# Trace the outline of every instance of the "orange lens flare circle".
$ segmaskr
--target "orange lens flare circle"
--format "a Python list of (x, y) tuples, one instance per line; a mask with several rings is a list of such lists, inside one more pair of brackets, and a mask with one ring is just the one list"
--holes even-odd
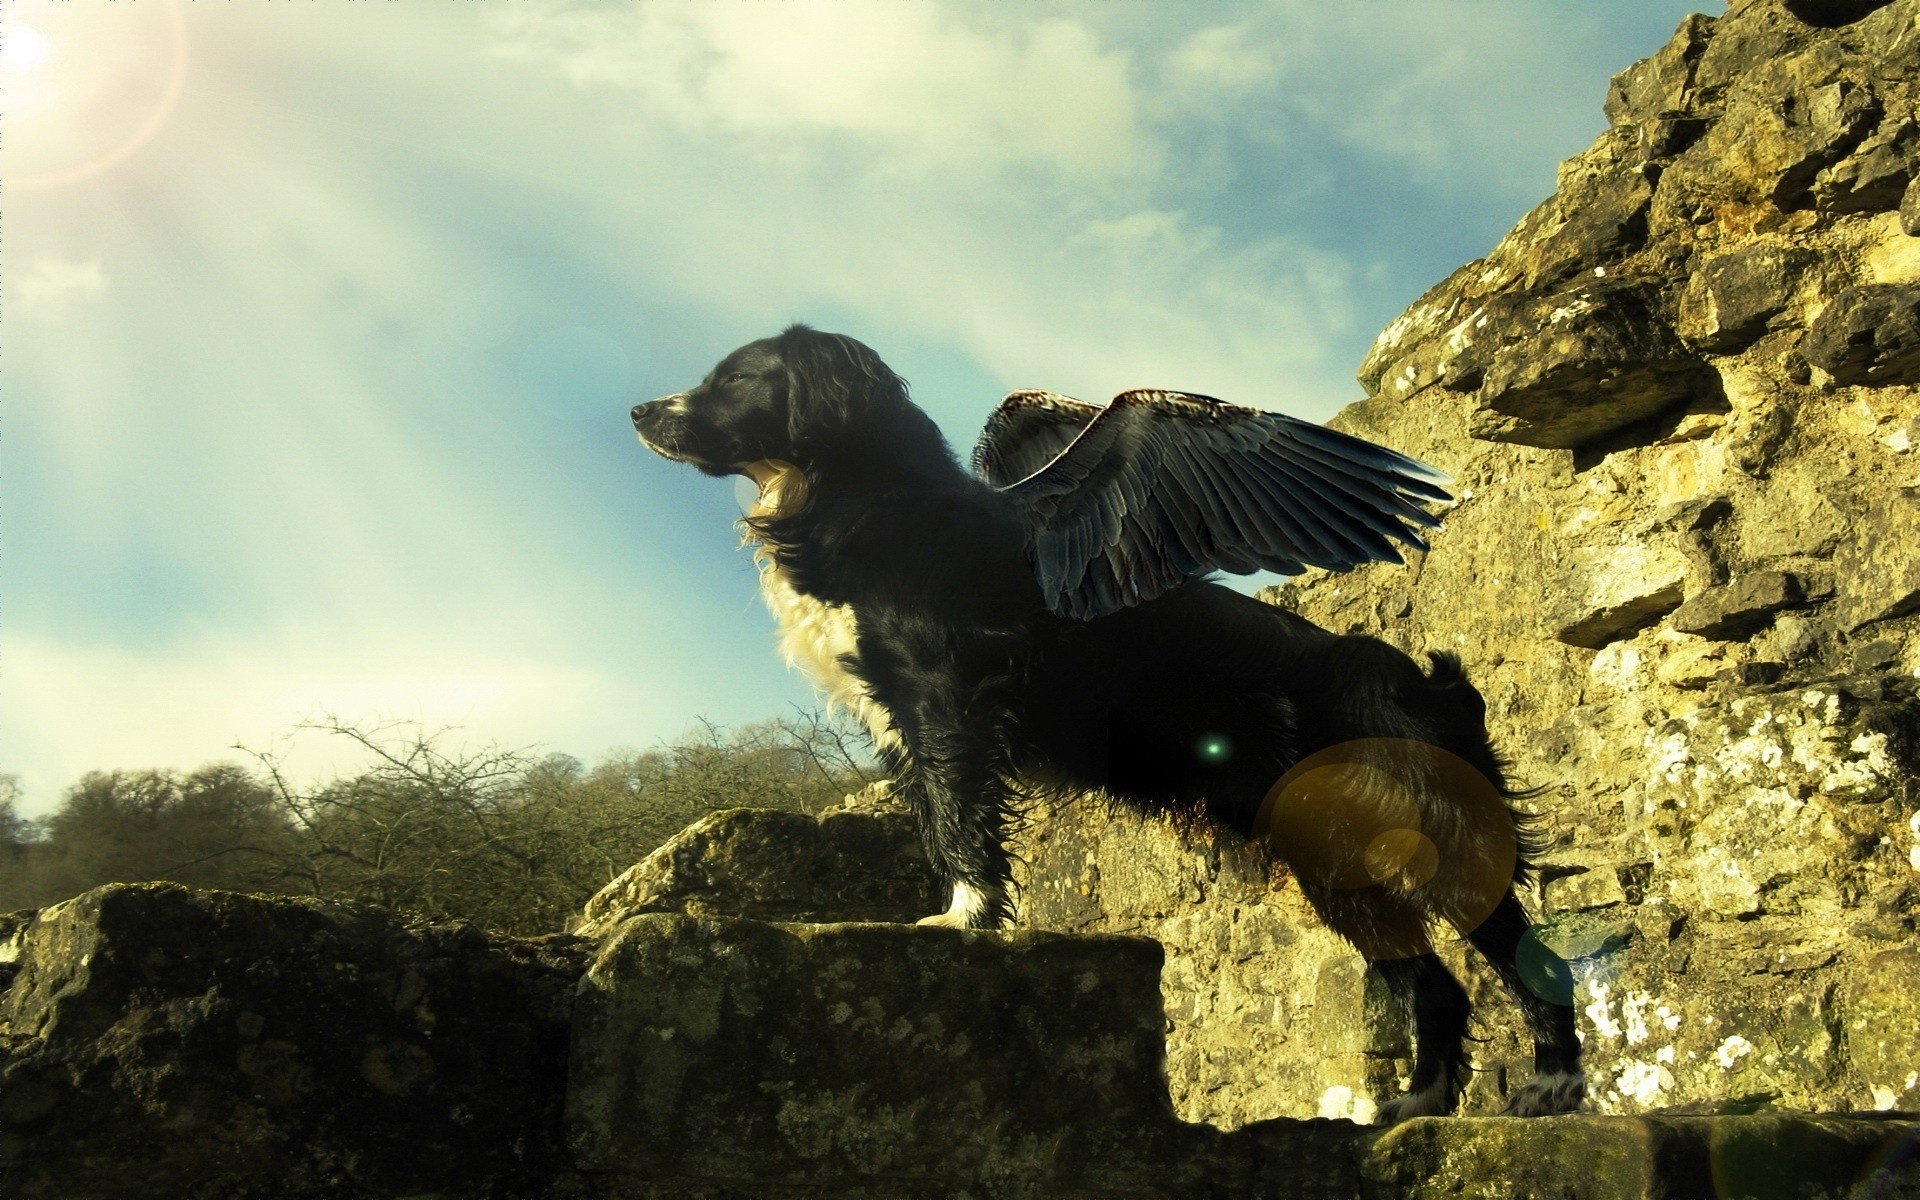
[(112, 168), (133, 155), (163, 127), (175, 108), (184, 88), (188, 55), (187, 27), (181, 0), (163, 0), (169, 27), (169, 48), (166, 80), (149, 113), (134, 131), (104, 152), (75, 167), (36, 174), (9, 175), (5, 181), (8, 187), (24, 190), (45, 189), (79, 181)]
[(1445, 922), (1464, 935), (1478, 927), (1509, 892), (1518, 858), (1518, 838), (1510, 806), (1493, 782), (1465, 760), (1432, 744), (1409, 739), (1363, 739), (1333, 745), (1299, 761), (1269, 789), (1256, 819), (1255, 830), (1327, 911), (1352, 916), (1335, 924), (1371, 958), (1391, 958), (1426, 952), (1431, 944), (1424, 928), (1428, 922)]

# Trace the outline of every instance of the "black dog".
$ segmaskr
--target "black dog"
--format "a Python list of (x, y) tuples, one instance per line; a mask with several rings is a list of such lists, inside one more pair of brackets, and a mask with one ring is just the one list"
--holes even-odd
[(633, 424), (648, 448), (714, 476), (747, 474), (762, 487), (748, 524), (789, 658), (864, 720), (918, 820), (929, 857), (953, 888), (952, 909), (928, 922), (993, 929), (1008, 917), (1013, 780), (1102, 792), (1143, 809), (1192, 811), (1241, 834), (1268, 838), (1325, 922), (1356, 945), (1413, 1015), (1417, 1054), (1409, 1093), (1381, 1107), (1381, 1122), (1452, 1111), (1463, 1083), (1469, 998), (1428, 942), (1429, 920), (1454, 924), (1496, 968), (1522, 1011), (1535, 1045), (1535, 1079), (1508, 1100), (1519, 1116), (1572, 1111), (1585, 1094), (1571, 1012), (1525, 987), (1515, 956), (1530, 922), (1512, 891), (1529, 851), (1484, 724), (1484, 703), (1451, 656), (1435, 655), (1428, 670), (1376, 638), (1334, 635), (1291, 613), (1197, 578), (1213, 570), (1291, 570), (1398, 558), (1388, 538), (1423, 546), (1413, 528), (1437, 523), (1413, 501), (1445, 498), (1430, 467), (1322, 427), (1178, 393), (1127, 393), (1103, 409), (1043, 393), (1015, 393), (995, 415), (968, 474), (894, 372), (858, 341), (798, 327), (732, 352), (695, 388), (633, 408)]

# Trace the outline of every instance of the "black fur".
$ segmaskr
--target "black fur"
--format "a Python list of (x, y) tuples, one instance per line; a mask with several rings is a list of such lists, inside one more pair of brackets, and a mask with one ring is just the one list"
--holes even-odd
[[(1529, 921), (1510, 889), (1534, 849), (1485, 728), (1483, 702), (1453, 655), (1435, 654), (1427, 670), (1376, 638), (1335, 635), (1294, 614), (1208, 582), (1193, 583), (1149, 602), (1083, 624), (1046, 610), (1028, 561), (1023, 520), (1007, 498), (962, 469), (931, 420), (908, 400), (906, 384), (862, 343), (798, 326), (735, 351), (691, 391), (635, 408), (633, 422), (648, 446), (718, 476), (770, 458), (800, 466), (809, 485), (799, 510), (752, 520), (753, 534), (797, 589), (828, 604), (850, 606), (858, 621), (857, 655), (846, 664), (888, 714), (904, 745), (884, 754), (919, 822), (928, 855), (944, 877), (983, 895), (969, 923), (995, 928), (1009, 917), (1009, 827), (1016, 777), (1066, 789), (1097, 789), (1144, 811), (1193, 811), (1243, 836), (1275, 831), (1262, 803), (1287, 771), (1315, 752), (1358, 743), (1352, 762), (1408, 779), (1412, 820), (1438, 851), (1435, 881), (1351, 886), (1302, 868), (1298, 845), (1275, 844), (1325, 922), (1356, 945), (1412, 1014), (1418, 1050), (1410, 1093), (1382, 1107), (1381, 1121), (1454, 1109), (1466, 1067), (1467, 996), (1425, 940), (1431, 918), (1461, 920), (1466, 907), (1442, 880), (1457, 861), (1499, 862), (1503, 871), (1463, 931), (1499, 972), (1522, 1011), (1536, 1047), (1536, 1080), (1510, 1098), (1509, 1111), (1527, 1115), (1575, 1108), (1584, 1092), (1570, 1009), (1538, 998), (1521, 983), (1514, 955)], [(1499, 829), (1471, 811), (1469, 775), (1493, 798)], [(1224, 738), (1225, 756), (1195, 753), (1201, 738)], [(1513, 865), (1485, 845), (1504, 838)], [(1349, 867), (1361, 859), (1355, 847), (1339, 849)], [(1444, 764), (1459, 761), (1472, 771), (1450, 775)]]

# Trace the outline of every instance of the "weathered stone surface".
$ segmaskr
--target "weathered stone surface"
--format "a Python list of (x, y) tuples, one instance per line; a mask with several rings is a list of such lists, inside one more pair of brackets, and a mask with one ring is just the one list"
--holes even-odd
[(1847, 158), (1877, 126), (1884, 109), (1874, 90), (1862, 80), (1843, 76), (1844, 57), (1829, 43), (1819, 43), (1805, 52), (1756, 65), (1727, 96), (1725, 112), (1684, 156), (1683, 179), (1706, 194), (1730, 200), (1767, 203), (1783, 211), (1812, 206), (1814, 183), (1823, 171)]
[(1554, 617), (1556, 639), (1571, 645), (1595, 650), (1651, 625), (1682, 604), (1689, 572), (1686, 560), (1677, 548), (1647, 539), (1633, 538), (1601, 550), (1603, 561), (1594, 562), (1557, 605), (1560, 610)]
[(1658, 315), (1648, 292), (1635, 286), (1582, 285), (1567, 291), (1488, 305), (1491, 336), (1472, 341), (1467, 360), (1484, 364), (1472, 434), (1478, 438), (1554, 448), (1578, 447), (1716, 389), (1718, 379)]
[(1827, 372), (1838, 384), (1878, 387), (1920, 383), (1920, 283), (1867, 285), (1840, 292), (1814, 322), (1802, 347), (1808, 361)]
[(1810, 267), (1819, 261), (1816, 253), (1783, 242), (1757, 242), (1707, 259), (1697, 268), (1681, 300), (1678, 330), (1689, 343), (1717, 354), (1740, 351), (1783, 323), (1776, 320), (1791, 311)]
[(1315, 1140), (1273, 1131), (1297, 1159), (1271, 1159), (1271, 1140), (1254, 1134), (1226, 1143), (1215, 1130), (1182, 1125), (1173, 1118), (1163, 1071), (1158, 946), (1142, 939), (1022, 933), (994, 934), (882, 925), (788, 925), (646, 913), (623, 922), (603, 946), (582, 986), (575, 1025), (568, 1116), (570, 1143), (584, 1171), (662, 1183), (809, 1188), (837, 1196), (1012, 1195), (1145, 1197), (1229, 1189), (1230, 1194), (1350, 1195), (1357, 1189), (1354, 1134), (1331, 1131)]
[(1698, 13), (1684, 19), (1669, 42), (1658, 53), (1618, 73), (1612, 80), (1603, 106), (1607, 117), (1616, 126), (1626, 123), (1651, 121), (1667, 113), (1683, 112), (1691, 106), (1694, 70), (1707, 45), (1715, 19)]
[(1565, 1197), (1574, 1200), (1653, 1200), (1657, 1197), (1715, 1197), (1724, 1200), (1794, 1197), (1798, 1200), (1848, 1200), (1861, 1195), (1920, 1196), (1920, 1173), (1907, 1164), (1920, 1122), (1797, 1116), (1686, 1117), (1599, 1120), (1574, 1116), (1533, 1121), (1420, 1119), (1391, 1130), (1372, 1146), (1368, 1161), (1370, 1194), (1419, 1200), (1511, 1200), (1515, 1197)]
[[(1910, 946), (1892, 949), (1852, 965), (1842, 986), (1839, 1005), (1847, 1014), (1844, 1031), (1850, 1067), (1866, 1086), (1874, 1109), (1920, 1110), (1920, 952)], [(1920, 843), (1920, 830), (1915, 831), (1916, 843)]]
[[(1520, 282), (1530, 291), (1545, 292), (1561, 285), (1593, 264), (1620, 260), (1645, 244), (1647, 233), (1646, 215), (1652, 200), (1657, 172), (1648, 161), (1647, 133), (1623, 131), (1604, 136), (1593, 148), (1561, 165), (1558, 192), (1526, 216), (1492, 253), (1490, 260), (1511, 264)], [(1667, 129), (1658, 135), (1664, 145), (1680, 135)]]
[(1900, 215), (1901, 227), (1907, 234), (1920, 237), (1920, 175), (1908, 184), (1900, 206)]
[(888, 812), (831, 812), (818, 817), (768, 810), (734, 809), (716, 812), (692, 824), (590, 899), (575, 932), (583, 936), (602, 937), (626, 914), (665, 911), (797, 921), (913, 921), (946, 908), (945, 899), (907, 814)]
[(1888, 118), (1847, 157), (1818, 175), (1812, 191), (1816, 203), (1823, 210), (1838, 212), (1878, 212), (1896, 208), (1920, 161), (1920, 127), (1910, 118)]
[(19, 969), (19, 961), (23, 952), (25, 932), (35, 915), (31, 909), (7, 914), (0, 914), (0, 989), (6, 988)]
[(1668, 621), (1670, 628), (1708, 638), (1728, 640), (1745, 638), (1761, 629), (1781, 610), (1797, 606), (1803, 602), (1804, 592), (1798, 579), (1790, 573), (1775, 571), (1757, 571), (1741, 575), (1730, 584), (1712, 590), (1687, 602), (1674, 610)]
[(568, 939), (537, 943), (501, 941), (464, 926), (410, 926), (391, 913), (367, 907), (194, 892), (166, 885), (104, 887), (40, 913), (25, 932), (21, 971), (0, 1002), (0, 1194), (13, 1198), (383, 1196), (445, 1191), (502, 1196), (544, 1180), (559, 1149), (568, 1005), (586, 954)]
[[(1918, 1122), (1777, 1115), (1640, 1119), (1578, 1117), (1533, 1121), (1420, 1120), (1385, 1133), (1341, 1121), (1262, 1121), (1230, 1132), (1174, 1119), (1163, 1075), (1158, 946), (1137, 938), (978, 933), (877, 924), (805, 925), (641, 913), (604, 940), (585, 975), (582, 941), (501, 942), (464, 928), (410, 926), (382, 910), (148, 887), (110, 887), (47, 911), (30, 928), (20, 983), (6, 994), (0, 1037), (0, 1187), (9, 1200), (238, 1197), (242, 1200), (630, 1200), (889, 1200), (1245, 1197), (1249, 1200), (1395, 1200), (1423, 1196), (1912, 1196), (1920, 1166), (1899, 1152), (1920, 1133)], [(1845, 1035), (1858, 1070), (1877, 1078), (1908, 1060), (1916, 960), (1909, 946), (1861, 964), (1848, 984), (1862, 995)], [(559, 1051), (571, 1015), (571, 1063)]]

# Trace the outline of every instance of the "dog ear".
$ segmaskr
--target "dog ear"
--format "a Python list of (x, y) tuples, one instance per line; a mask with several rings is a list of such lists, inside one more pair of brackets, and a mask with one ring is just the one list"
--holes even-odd
[(778, 349), (787, 373), (788, 438), (796, 450), (840, 434), (908, 401), (906, 385), (871, 348), (847, 336), (819, 332), (799, 324), (782, 333)]

